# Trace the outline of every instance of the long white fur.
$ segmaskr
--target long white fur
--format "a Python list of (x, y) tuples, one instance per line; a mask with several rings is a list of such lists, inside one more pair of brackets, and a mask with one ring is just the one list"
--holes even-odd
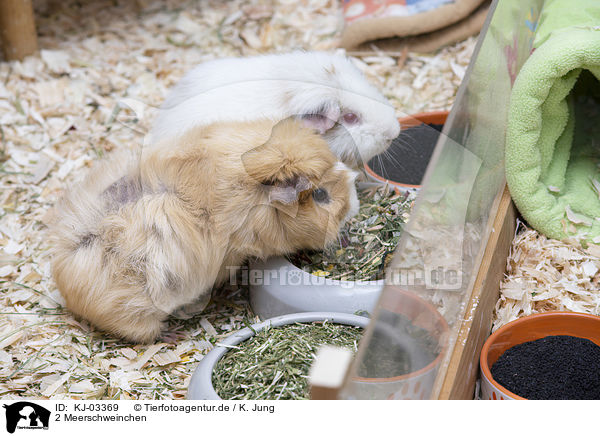
[[(339, 123), (324, 135), (334, 153), (340, 158), (351, 165), (357, 165), (360, 159), (365, 162), (388, 147), (391, 140), (399, 134), (400, 128), (394, 109), (386, 99), (345, 56), (321, 52), (295, 52), (243, 58), (225, 58), (202, 63), (189, 72), (172, 88), (160, 110), (148, 139), (150, 145), (181, 134), (196, 126), (207, 125), (217, 121), (247, 121), (263, 118), (279, 121), (289, 117), (316, 113), (322, 111)], [(353, 125), (344, 122), (343, 115), (350, 112), (359, 116), (359, 122)]]

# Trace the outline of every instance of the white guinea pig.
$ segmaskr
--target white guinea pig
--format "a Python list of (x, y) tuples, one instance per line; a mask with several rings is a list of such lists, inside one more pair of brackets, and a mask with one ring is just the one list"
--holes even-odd
[(194, 68), (174, 86), (161, 107), (150, 134), (148, 144), (152, 145), (183, 133), (194, 127), (220, 121), (247, 121), (263, 118), (279, 121), (292, 116), (298, 116), (324, 136), (333, 152), (344, 162), (355, 167), (384, 151), (401, 130), (393, 107), (386, 99), (345, 56), (321, 52), (293, 52), (285, 54), (274, 54), (243, 58), (226, 58), (205, 62)]

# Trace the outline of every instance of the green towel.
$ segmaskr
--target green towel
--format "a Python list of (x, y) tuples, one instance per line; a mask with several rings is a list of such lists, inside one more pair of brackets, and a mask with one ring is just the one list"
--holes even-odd
[(514, 202), (522, 215), (532, 227), (549, 237), (559, 239), (574, 237), (587, 241), (600, 242), (600, 178), (598, 167), (600, 155), (600, 0), (547, 0), (543, 8), (534, 43), (535, 50), (524, 64), (515, 81), (511, 95), (505, 150), (507, 182)]

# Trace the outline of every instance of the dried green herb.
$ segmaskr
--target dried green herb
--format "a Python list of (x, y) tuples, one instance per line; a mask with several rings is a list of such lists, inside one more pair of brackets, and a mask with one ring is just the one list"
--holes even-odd
[(251, 338), (241, 343), (238, 347), (227, 352), (214, 367), (212, 382), (216, 392), (222, 399), (242, 399), (247, 400), (270, 399), (308, 399), (309, 395), (307, 379), (308, 373), (316, 352), (321, 345), (333, 345), (348, 348), (355, 352), (363, 329), (359, 327), (324, 322), (322, 323), (298, 323), (272, 328), (263, 329)]
[(342, 230), (338, 241), (321, 251), (302, 251), (288, 256), (288, 260), (301, 269), (312, 274), (337, 280), (355, 281), (362, 280), (379, 280), (384, 278), (384, 269), (389, 264), (402, 232), (403, 225), (407, 222), (415, 196), (411, 193), (396, 193), (388, 184), (364, 189), (359, 192), (360, 208), (358, 214), (347, 222)]

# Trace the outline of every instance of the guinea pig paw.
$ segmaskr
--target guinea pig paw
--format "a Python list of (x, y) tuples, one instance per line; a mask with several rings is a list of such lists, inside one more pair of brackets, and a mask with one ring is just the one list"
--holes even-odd
[(170, 344), (174, 344), (178, 342), (187, 338), (187, 336), (185, 332), (177, 331), (162, 331), (159, 339), (163, 342)]

